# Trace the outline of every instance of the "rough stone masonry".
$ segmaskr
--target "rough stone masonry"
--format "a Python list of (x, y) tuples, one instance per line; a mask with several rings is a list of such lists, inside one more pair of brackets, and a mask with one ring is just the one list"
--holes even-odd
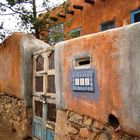
[(30, 108), (27, 109), (25, 106), (25, 101), (18, 98), (14, 96), (9, 95), (5, 93), (0, 93), (0, 123), (9, 130), (9, 132), (17, 133), (17, 134), (19, 137), (19, 139), (25, 139), (29, 137), (31, 137), (31, 131), (32, 113), (32, 109)]

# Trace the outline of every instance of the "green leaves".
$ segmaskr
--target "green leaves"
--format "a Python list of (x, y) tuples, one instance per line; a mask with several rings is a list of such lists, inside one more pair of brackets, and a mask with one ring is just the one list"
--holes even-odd
[[(2, 2), (0, 2), (0, 15), (11, 15), (16, 16), (18, 23), (19, 31), (25, 31), (33, 34), (38, 38), (43, 31), (47, 32), (54, 24), (54, 21), (51, 20), (51, 12), (52, 8), (56, 6), (56, 3), (54, 2), (50, 2), (50, 0), (44, 0), (42, 4), (42, 8), (43, 6), (44, 8), (45, 13), (44, 13), (38, 17), (37, 17), (39, 10), (37, 10), (36, 3), (36, 2), (40, 0), (6, 0), (6, 3)], [(57, 41), (63, 38), (64, 33), (58, 31), (60, 30), (54, 30), (53, 32), (54, 36), (52, 38)], [(6, 29), (1, 30), (0, 28), (0, 33), (1, 37), (6, 37), (4, 36), (12, 32)], [(62, 13), (63, 11), (66, 15), (66, 9), (67, 11), (70, 4), (67, 2), (66, 2), (62, 5)], [(45, 37), (46, 39), (49, 37)]]

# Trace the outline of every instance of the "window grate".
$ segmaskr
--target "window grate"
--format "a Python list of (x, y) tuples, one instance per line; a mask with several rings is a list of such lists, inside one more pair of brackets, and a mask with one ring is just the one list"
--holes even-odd
[(54, 104), (47, 104), (48, 108), (47, 116), (47, 120), (51, 121), (56, 122), (56, 105)]
[(54, 67), (55, 63), (54, 65), (55, 61), (54, 63), (54, 51), (50, 53), (52, 54), (49, 55), (49, 67), (50, 71), (52, 69), (54, 69), (55, 65)]
[(53, 75), (49, 75), (48, 78), (48, 92), (51, 93), (55, 93), (55, 76)]
[(36, 81), (36, 92), (43, 92), (43, 76), (39, 76), (35, 77)]
[(36, 60), (36, 71), (43, 71), (44, 69), (44, 58), (40, 55), (39, 55)]
[(35, 101), (35, 115), (39, 117), (42, 117), (43, 106), (42, 102), (38, 101)]

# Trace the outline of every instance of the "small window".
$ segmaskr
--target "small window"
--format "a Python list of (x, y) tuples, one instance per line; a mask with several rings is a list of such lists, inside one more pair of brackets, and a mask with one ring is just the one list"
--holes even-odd
[(53, 75), (48, 75), (48, 93), (55, 93), (55, 76)]
[(43, 76), (39, 76), (35, 77), (36, 81), (36, 92), (43, 92)]
[(133, 23), (140, 22), (140, 9), (138, 10), (137, 10), (131, 13), (131, 23)]
[(43, 106), (42, 102), (38, 101), (35, 101), (35, 115), (39, 117), (42, 117), (42, 112)]
[(36, 71), (43, 71), (44, 69), (44, 58), (40, 55), (39, 55), (36, 60)]
[(51, 121), (56, 122), (56, 105), (54, 104), (47, 104), (48, 109), (47, 114), (47, 120)]
[(76, 59), (76, 65), (77, 67), (81, 66), (90, 65), (91, 61), (91, 58), (89, 57), (84, 57), (86, 58), (82, 58)]
[(71, 38), (75, 38), (80, 36), (81, 34), (81, 28), (76, 28), (78, 29), (75, 29), (69, 32), (69, 37)]
[(101, 24), (101, 31), (105, 31), (106, 30), (115, 28), (115, 22), (114, 21), (111, 21)]

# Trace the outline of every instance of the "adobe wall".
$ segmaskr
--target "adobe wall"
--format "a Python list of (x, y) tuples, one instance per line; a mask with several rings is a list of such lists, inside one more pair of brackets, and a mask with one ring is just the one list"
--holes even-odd
[(48, 46), (47, 44), (31, 36), (23, 33), (15, 33), (10, 36), (1, 44), (0, 49), (0, 123), (4, 125), (3, 126), (7, 127), (11, 131), (15, 133), (19, 136), (19, 140), (25, 138), (31, 137), (32, 136), (31, 131), (32, 125), (32, 86), (33, 66), (32, 68), (33, 62), (33, 58), (32, 56), (33, 52), (44, 48), (47, 48)]
[(0, 91), (3, 92), (13, 94), (18, 97), (20, 96), (20, 66), (21, 62), (20, 45), (20, 41), (22, 37), (22, 34), (14, 34), (14, 35), (6, 39), (0, 47), (0, 80)]
[(29, 35), (27, 35), (23, 33), (15, 33), (10, 36), (1, 44), (0, 49), (0, 67), (1, 65), (0, 72), (0, 92), (6, 93), (10, 95), (13, 95), (21, 99), (25, 100), (26, 104), (26, 106), (31, 106), (31, 104), (32, 98), (31, 100), (32, 92), (32, 70), (33, 72), (32, 63), (32, 53), (35, 51), (48, 47), (48, 45), (42, 41), (35, 38)]
[[(61, 128), (63, 124), (58, 123), (56, 130), (56, 135), (70, 136), (71, 137), (70, 133), (72, 133), (72, 139), (79, 139), (76, 137), (83, 137), (81, 133), (85, 131), (89, 134), (93, 135), (93, 132), (97, 134), (103, 134), (99, 131), (95, 131), (101, 129), (103, 133), (112, 138), (116, 135), (120, 136), (114, 140), (121, 138), (123, 134), (124, 135), (130, 134), (127, 137), (140, 137), (140, 112), (139, 108), (140, 100), (140, 89), (139, 85), (140, 65), (139, 57), (140, 49), (139, 45), (140, 43), (139, 37), (140, 33), (140, 23), (131, 25), (95, 34), (88, 35), (75, 39), (59, 43), (55, 46), (55, 60), (57, 60), (55, 64), (56, 70), (56, 91), (57, 107), (64, 115), (62, 120), (66, 120), (66, 124), (65, 129), (68, 131), (65, 133), (62, 132)], [(87, 67), (94, 72), (94, 87), (95, 89), (93, 93), (85, 92), (80, 93), (73, 91), (72, 86), (72, 73), (75, 68), (75, 61), (77, 57), (82, 58), (86, 56), (91, 56), (91, 64)], [(84, 66), (82, 69), (88, 70)], [(89, 139), (90, 135), (85, 138)], [(93, 124), (93, 131), (91, 128)], [(109, 139), (108, 137), (103, 139)], [(59, 112), (58, 117), (59, 119)]]
[[(52, 16), (58, 18), (58, 21), (54, 22), (54, 24), (63, 23), (64, 23), (65, 27), (64, 31), (66, 33), (70, 31), (78, 28), (82, 28), (81, 33), (81, 35), (84, 35), (99, 32), (101, 31), (101, 24), (114, 20), (115, 21), (115, 25), (116, 27), (120, 27), (131, 23), (131, 13), (133, 10), (137, 10), (140, 6), (140, 1), (138, 0), (133, 1), (131, 0), (123, 0), (125, 1), (119, 0), (93, 0), (95, 1), (94, 5), (90, 5), (90, 4), (84, 2), (84, 0), (69, 0), (69, 1), (71, 4), (69, 8), (67, 9), (74, 11), (74, 15), (66, 14), (66, 18), (65, 19), (58, 16), (57, 15), (59, 12), (60, 10), (61, 12), (60, 8), (56, 8), (52, 13)], [(83, 6), (83, 10), (78, 10), (73, 8), (73, 5), (78, 5)], [(64, 11), (60, 14), (65, 15)]]

